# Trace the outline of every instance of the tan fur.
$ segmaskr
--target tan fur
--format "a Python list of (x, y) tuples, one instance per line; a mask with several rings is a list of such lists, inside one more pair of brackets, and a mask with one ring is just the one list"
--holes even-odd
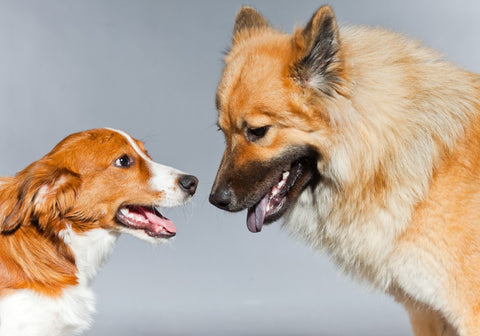
[[(12, 177), (0, 177), (0, 296), (10, 294), (15, 290), (26, 288), (48, 296), (56, 297), (62, 294), (65, 288), (78, 284), (78, 272), (76, 262), (71, 250), (61, 237), (61, 232), (69, 226), (73, 231), (81, 235), (91, 230), (101, 228), (107, 230), (118, 231), (122, 228), (115, 221), (116, 210), (123, 204), (153, 204), (152, 200), (159, 202), (164, 198), (161, 191), (153, 190), (149, 184), (151, 174), (144, 161), (129, 144), (125, 137), (110, 129), (96, 129), (73, 134), (64, 139), (49, 153)], [(130, 169), (114, 168), (112, 164), (116, 158), (126, 154), (135, 159), (136, 164)], [(137, 145), (144, 151), (143, 143), (136, 141)]]
[[(478, 75), (464, 71), (445, 61), (435, 52), (397, 34), (380, 29), (357, 27), (337, 27), (330, 7), (321, 7), (308, 24), (291, 35), (281, 33), (262, 23), (263, 18), (251, 8), (242, 9), (238, 15), (232, 49), (225, 58), (225, 68), (217, 91), (218, 123), (226, 137), (226, 149), (213, 190), (226, 183), (253, 162), (267, 162), (277, 157), (291, 144), (311, 146), (319, 155), (317, 167), (321, 180), (304, 189), (285, 215), (285, 227), (306, 240), (312, 247), (326, 250), (344, 271), (392, 295), (408, 308), (415, 335), (480, 335), (480, 80)], [(319, 76), (299, 65), (312, 50), (317, 35), (329, 28), (331, 43), (324, 46), (334, 48), (326, 68)], [(245, 135), (246, 130), (266, 125), (270, 127), (265, 137), (252, 143)], [(233, 187), (231, 191), (236, 196), (244, 191)]]

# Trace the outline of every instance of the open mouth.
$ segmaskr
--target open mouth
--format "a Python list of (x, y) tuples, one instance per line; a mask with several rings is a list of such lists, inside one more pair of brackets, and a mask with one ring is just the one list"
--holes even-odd
[(163, 216), (152, 206), (131, 205), (127, 205), (119, 208), (116, 215), (117, 220), (122, 224), (131, 229), (142, 230), (148, 235), (155, 238), (170, 238), (176, 235), (176, 228), (173, 223), (173, 222)]
[(247, 226), (250, 232), (260, 232), (264, 224), (272, 222), (278, 219), (283, 215), (290, 205), (312, 178), (313, 174), (312, 169), (308, 167), (308, 163), (304, 160), (299, 160), (292, 164), (290, 169), (282, 173), (278, 180), (262, 198), (258, 203), (248, 209), (247, 220)]

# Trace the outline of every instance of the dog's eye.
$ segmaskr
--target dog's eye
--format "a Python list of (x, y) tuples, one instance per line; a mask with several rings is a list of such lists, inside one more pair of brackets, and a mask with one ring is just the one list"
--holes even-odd
[(132, 158), (125, 154), (120, 157), (116, 159), (114, 163), (116, 167), (125, 168), (131, 167), (133, 165), (134, 161)]
[(249, 141), (255, 141), (265, 136), (270, 126), (262, 126), (264, 127), (252, 128), (247, 128), (247, 137)]

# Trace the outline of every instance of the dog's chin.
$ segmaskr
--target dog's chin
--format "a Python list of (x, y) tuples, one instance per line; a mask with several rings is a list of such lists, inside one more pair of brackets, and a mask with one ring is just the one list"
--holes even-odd
[(248, 230), (255, 233), (261, 231), (264, 224), (268, 224), (276, 221), (283, 216), (290, 206), (294, 204), (304, 189), (315, 181), (318, 174), (315, 164), (317, 160), (310, 156), (307, 156), (293, 162), (288, 169), (281, 172), (278, 177), (268, 190), (264, 191), (261, 195), (260, 199), (252, 206), (248, 207), (247, 224)]
[(115, 218), (117, 229), (120, 233), (126, 233), (135, 237), (153, 244), (158, 244), (167, 241), (176, 235), (176, 229), (173, 223), (167, 218), (160, 214), (160, 213), (154, 206), (132, 205), (124, 205), (119, 208), (116, 213)]
[(153, 245), (157, 245), (165, 243), (168, 243), (174, 240), (176, 238), (170, 237), (153, 237), (147, 234), (145, 231), (136, 229), (131, 229), (123, 226), (119, 226), (117, 230), (120, 234), (128, 234), (136, 238), (146, 242)]

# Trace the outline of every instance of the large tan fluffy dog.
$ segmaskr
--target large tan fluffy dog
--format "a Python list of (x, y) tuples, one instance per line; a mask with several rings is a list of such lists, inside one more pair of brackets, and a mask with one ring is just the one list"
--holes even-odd
[(233, 45), (225, 60), (225, 68), (217, 91), (218, 124), (226, 138), (226, 149), (209, 199), (213, 204), (228, 211), (239, 211), (248, 208), (247, 225), (251, 232), (259, 232), (264, 224), (285, 217), (284, 225), (315, 248), (325, 249), (343, 270), (361, 279), (367, 279), (381, 290), (394, 296), (408, 310), (415, 335), (480, 335), (480, 77), (445, 62), (437, 53), (399, 35), (379, 29), (355, 27), (338, 28), (332, 9), (326, 6), (319, 9), (304, 28), (290, 35), (275, 31), (255, 9), (245, 7), (238, 13), (234, 28)]

